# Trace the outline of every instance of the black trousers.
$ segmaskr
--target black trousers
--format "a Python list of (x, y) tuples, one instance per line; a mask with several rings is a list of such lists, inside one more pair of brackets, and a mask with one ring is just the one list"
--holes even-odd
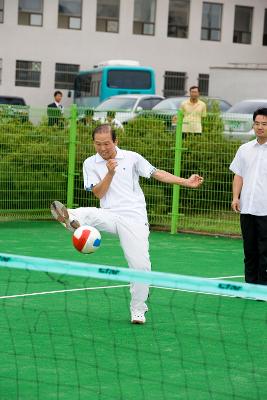
[(267, 216), (256, 216), (249, 214), (241, 214), (240, 217), (241, 228), (243, 239), (244, 254), (245, 274), (245, 281), (249, 283), (267, 285)]

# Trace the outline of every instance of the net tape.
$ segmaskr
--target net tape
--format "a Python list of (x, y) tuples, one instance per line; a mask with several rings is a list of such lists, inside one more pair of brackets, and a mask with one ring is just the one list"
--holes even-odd
[(25, 256), (4, 253), (0, 253), (0, 267), (46, 272), (76, 276), (116, 281), (145, 283), (151, 285), (180, 290), (184, 290), (202, 293), (207, 293), (225, 296), (230, 296), (251, 299), (263, 300), (267, 301), (267, 288), (266, 286), (223, 280), (218, 280), (158, 272), (148, 272), (106, 265), (58, 260)]

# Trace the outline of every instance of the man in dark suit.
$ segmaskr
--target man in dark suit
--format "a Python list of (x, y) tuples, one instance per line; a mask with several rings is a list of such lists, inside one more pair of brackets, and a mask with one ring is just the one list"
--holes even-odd
[(62, 97), (63, 95), (61, 91), (55, 91), (54, 96), (54, 102), (48, 105), (47, 108), (48, 121), (48, 125), (51, 126), (57, 125), (62, 127), (63, 125), (63, 113), (64, 109), (62, 105), (61, 104)]

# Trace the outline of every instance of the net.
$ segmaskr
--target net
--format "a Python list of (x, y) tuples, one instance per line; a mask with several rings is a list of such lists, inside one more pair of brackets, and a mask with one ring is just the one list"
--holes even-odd
[[(267, 289), (263, 286), (155, 272), (148, 273), (110, 266), (37, 258), (7, 254), (0, 254), (0, 321), (1, 331), (0, 352), (1, 358), (0, 399), (67, 399), (176, 400), (229, 400), (234, 399), (261, 400), (267, 398), (266, 375), (266, 327), (267, 315), (265, 302), (255, 300), (267, 300)], [(132, 325), (129, 321), (129, 282), (150, 283), (149, 311), (146, 325)]]

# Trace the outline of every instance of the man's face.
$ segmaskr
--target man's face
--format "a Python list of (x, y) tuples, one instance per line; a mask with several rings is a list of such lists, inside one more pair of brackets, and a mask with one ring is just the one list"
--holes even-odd
[(61, 94), (57, 94), (55, 97), (55, 101), (58, 103), (60, 103), (62, 99), (62, 95)]
[(257, 115), (253, 124), (253, 127), (256, 135), (258, 139), (260, 139), (264, 141), (267, 141), (267, 116), (261, 115)]
[(196, 88), (192, 89), (190, 91), (190, 98), (194, 100), (197, 100), (199, 96), (199, 90)]
[(96, 133), (94, 139), (94, 144), (96, 152), (104, 159), (107, 160), (114, 158), (116, 155), (116, 150), (117, 140), (113, 143), (112, 138), (111, 132), (104, 132), (102, 133)]

